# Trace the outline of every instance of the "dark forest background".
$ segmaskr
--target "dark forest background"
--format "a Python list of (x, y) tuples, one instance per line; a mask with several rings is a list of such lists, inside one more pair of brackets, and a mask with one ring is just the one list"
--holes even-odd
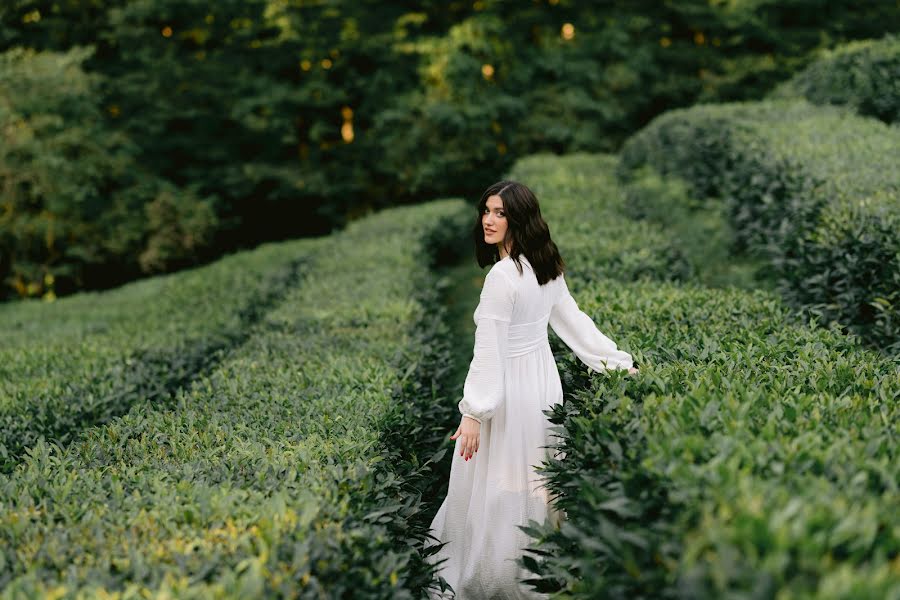
[(568, 2), (564, 0), (437, 2), (254, 0), (3, 0), (0, 17), (0, 298), (53, 297), (82, 289), (102, 289), (148, 274), (172, 271), (267, 241), (326, 233), (378, 208), (450, 196), (476, 197), (519, 157), (537, 152), (612, 151), (660, 112), (697, 103), (760, 98), (828, 47), (900, 30), (900, 11), (896, 2), (724, 0)]

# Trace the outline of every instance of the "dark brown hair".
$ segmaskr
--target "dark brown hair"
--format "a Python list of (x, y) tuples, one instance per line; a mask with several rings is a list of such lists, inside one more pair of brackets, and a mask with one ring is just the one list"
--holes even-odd
[(520, 275), (523, 268), (519, 256), (524, 254), (532, 266), (539, 284), (543, 285), (563, 273), (566, 267), (556, 245), (551, 239), (548, 225), (542, 217), (537, 197), (528, 187), (516, 181), (502, 180), (488, 187), (482, 195), (477, 206), (477, 217), (473, 231), (476, 259), (480, 267), (494, 264), (500, 259), (498, 245), (485, 242), (482, 220), (488, 197), (495, 195), (500, 195), (508, 227), (503, 242), (510, 247), (509, 255), (516, 264)]

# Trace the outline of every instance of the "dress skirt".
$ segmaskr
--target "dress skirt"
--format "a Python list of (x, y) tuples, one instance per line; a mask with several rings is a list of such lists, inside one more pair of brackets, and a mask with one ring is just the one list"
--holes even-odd
[(514, 561), (526, 554), (525, 549), (533, 540), (516, 525), (527, 525), (529, 519), (542, 523), (549, 519), (558, 528), (561, 516), (552, 504), (543, 477), (534, 471), (553, 451), (549, 446), (559, 441), (550, 431), (551, 423), (542, 411), (562, 401), (562, 386), (549, 342), (525, 354), (507, 359), (505, 378), (507, 400), (490, 419), (482, 422), (479, 449), (467, 462), (460, 454), (461, 439), (457, 438), (451, 469), (448, 493), (431, 524), (434, 536), (448, 542), (439, 552), (428, 558), (436, 563), (445, 558), (440, 573), (455, 591), (457, 600), (518, 599), (547, 598), (519, 581), (535, 575)]

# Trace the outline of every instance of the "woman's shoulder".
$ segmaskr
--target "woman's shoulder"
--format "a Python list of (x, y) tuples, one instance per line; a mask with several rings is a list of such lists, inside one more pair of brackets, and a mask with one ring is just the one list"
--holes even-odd
[(512, 284), (519, 277), (519, 273), (514, 262), (511, 257), (507, 256), (493, 264), (489, 270), (488, 275), (501, 278), (503, 280), (509, 280)]

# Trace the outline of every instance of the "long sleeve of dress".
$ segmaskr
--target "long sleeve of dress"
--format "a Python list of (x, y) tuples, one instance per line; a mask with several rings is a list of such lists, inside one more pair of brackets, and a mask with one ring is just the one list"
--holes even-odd
[(562, 281), (563, 291), (551, 311), (549, 322), (552, 329), (575, 354), (583, 362), (594, 371), (602, 372), (611, 369), (630, 369), (633, 365), (633, 359), (629, 353), (619, 350), (616, 344), (598, 329), (591, 318), (580, 310), (569, 291), (563, 275)]
[(492, 417), (505, 400), (505, 367), (508, 331), (515, 299), (515, 291), (512, 281), (501, 271), (493, 267), (487, 275), (474, 316), (476, 327), (473, 356), (464, 384), (463, 397), (458, 403), (458, 410), (465, 416), (469, 416), (481, 422)]

